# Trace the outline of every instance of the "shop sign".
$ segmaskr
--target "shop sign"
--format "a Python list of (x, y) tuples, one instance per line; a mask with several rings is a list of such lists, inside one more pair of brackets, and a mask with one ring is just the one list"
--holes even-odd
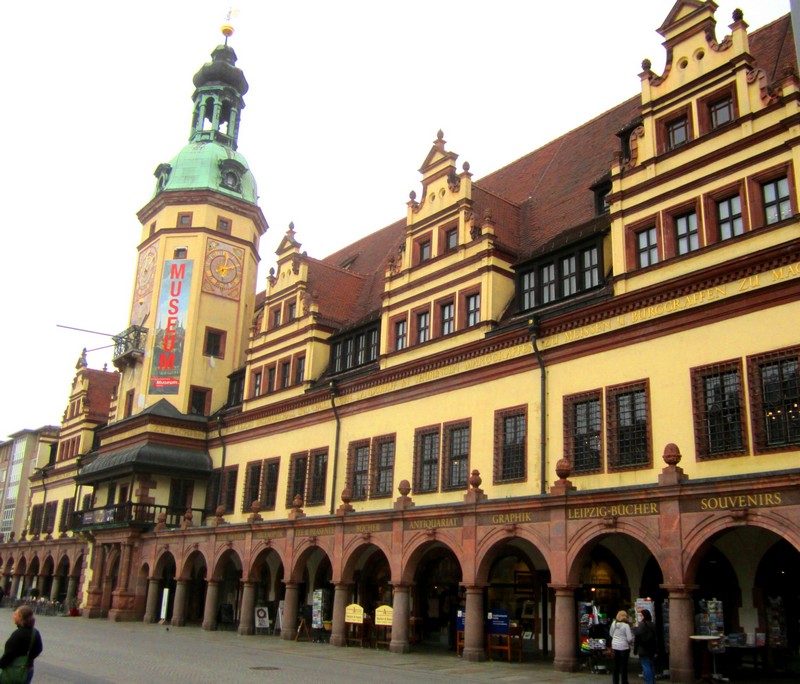
[(739, 493), (723, 494), (685, 501), (681, 507), (684, 512), (709, 512), (751, 508), (760, 508), (780, 506), (800, 503), (800, 493), (781, 491), (774, 491), (770, 492), (748, 493)]
[(391, 531), (393, 525), (390, 523), (363, 523), (351, 524), (346, 527), (346, 533), (351, 534), (368, 534)]
[(568, 509), (567, 516), (569, 520), (614, 517), (634, 517), (659, 514), (659, 506), (657, 502), (643, 502), (635, 503), (572, 507)]
[(349, 604), (345, 610), (345, 622), (351, 624), (363, 624), (364, 620), (364, 610), (359, 604)]
[(255, 608), (255, 629), (269, 629), (269, 615), (268, 608), (263, 606), (259, 606)]
[(392, 626), (393, 609), (391, 606), (383, 605), (375, 609), (375, 626)]
[(452, 517), (446, 517), (427, 519), (408, 520), (405, 524), (405, 530), (418, 530), (444, 528), (456, 528), (462, 526), (462, 519), (459, 515)]
[(298, 528), (298, 534), (316, 537), (321, 536), (331, 535), (335, 533), (335, 527), (332, 525), (326, 526), (303, 528)]
[(506, 611), (498, 610), (487, 613), (487, 632), (491, 635), (505, 635), (509, 634), (509, 616)]

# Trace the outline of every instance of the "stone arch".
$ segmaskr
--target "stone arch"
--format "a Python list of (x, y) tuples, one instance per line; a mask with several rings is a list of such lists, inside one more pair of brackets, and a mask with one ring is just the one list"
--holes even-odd
[[(412, 583), (420, 561), (432, 548), (447, 548), (458, 559), (458, 551), (459, 547), (451, 533), (447, 533), (437, 529), (435, 533), (428, 531), (422, 532), (408, 541), (403, 555), (402, 564), (400, 569), (401, 575), (398, 580), (404, 584)], [(463, 576), (463, 564), (458, 561)]]
[(352, 580), (352, 576), (356, 566), (359, 564), (361, 556), (365, 550), (372, 548), (379, 550), (384, 556), (389, 564), (393, 577), (398, 569), (392, 566), (392, 559), (393, 555), (391, 550), (381, 539), (371, 536), (367, 539), (359, 537), (350, 540), (345, 546), (342, 552), (342, 558), (340, 566), (340, 576), (334, 580), (347, 582)]

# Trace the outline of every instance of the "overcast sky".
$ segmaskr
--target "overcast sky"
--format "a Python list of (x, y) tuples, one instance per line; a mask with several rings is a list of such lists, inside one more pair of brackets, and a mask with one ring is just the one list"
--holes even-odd
[[(672, 0), (475, 1), (405, 0), (274, 2), (239, 0), (232, 44), (249, 84), (238, 144), (256, 177), (262, 209), (271, 228), (261, 242), (260, 290), (275, 259), (274, 251), (291, 220), (304, 250), (320, 259), (355, 239), (404, 217), (409, 190), (420, 190), (418, 170), (439, 130), (477, 180), (641, 91), (638, 76), (645, 56), (660, 74), (666, 57), (656, 30), (672, 7)], [(152, 197), (156, 165), (169, 161), (188, 141), (193, 76), (222, 38), (219, 31), (229, 4), (206, 0), (139, 0), (135, 3), (28, 1), (0, 5), (5, 45), (3, 233), (0, 355), (3, 381), (0, 439), (24, 428), (60, 423), (80, 352), (110, 345), (110, 338), (66, 329), (59, 324), (113, 335), (127, 328), (140, 227), (135, 214)], [(733, 9), (740, 5), (752, 31), (789, 11), (789, 0), (719, 1), (717, 38), (727, 35)], [(109, 348), (89, 353), (89, 366), (100, 369), (111, 357)]]

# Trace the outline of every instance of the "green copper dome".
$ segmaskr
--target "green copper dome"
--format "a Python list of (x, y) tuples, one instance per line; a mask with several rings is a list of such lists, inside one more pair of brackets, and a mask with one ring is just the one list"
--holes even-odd
[(193, 79), (196, 89), (192, 97), (194, 105), (189, 143), (167, 164), (161, 164), (156, 170), (157, 185), (154, 195), (164, 192), (194, 190), (213, 190), (256, 205), (258, 196), (255, 180), (244, 157), (236, 150), (241, 113), (244, 107), (243, 95), (248, 91), (248, 85), (242, 71), (235, 66), (236, 54), (227, 44), (218, 46), (212, 53), (212, 61), (202, 66)]

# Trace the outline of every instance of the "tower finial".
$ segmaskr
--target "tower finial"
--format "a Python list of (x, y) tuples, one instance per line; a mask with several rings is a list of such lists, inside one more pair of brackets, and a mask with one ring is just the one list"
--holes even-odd
[(227, 47), (228, 39), (234, 32), (234, 28), (232, 24), (233, 18), (238, 14), (238, 10), (229, 7), (229, 9), (225, 17), (223, 25), (221, 27), (221, 31), (225, 38), (225, 44)]

